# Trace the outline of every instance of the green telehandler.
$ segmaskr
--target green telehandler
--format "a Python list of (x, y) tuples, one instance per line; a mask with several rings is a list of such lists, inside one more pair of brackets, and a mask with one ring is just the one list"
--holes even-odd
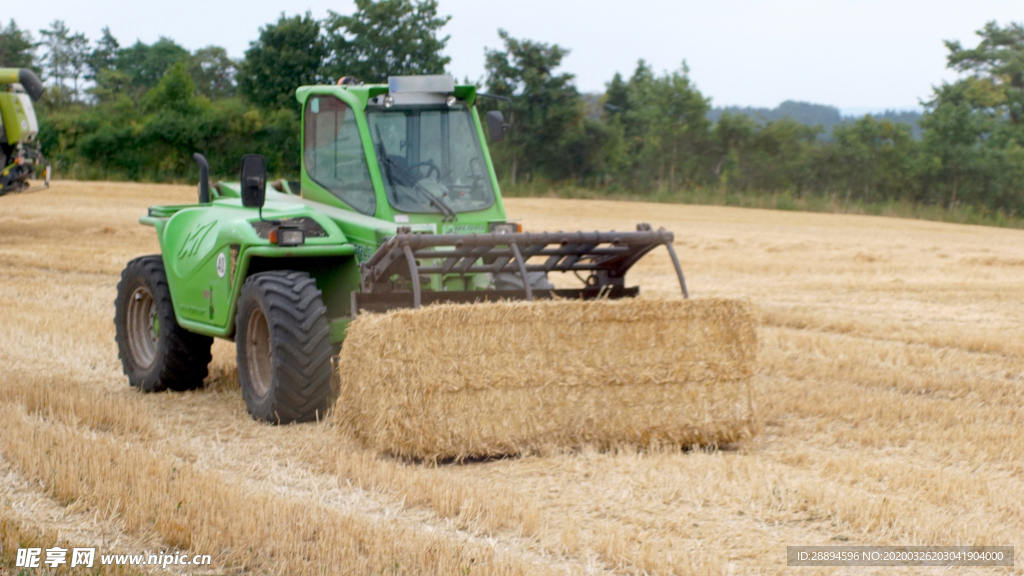
[(44, 166), (44, 186), (49, 187), (50, 169), (39, 150), (37, 142), (38, 124), (33, 105), (43, 93), (44, 87), (34, 72), (24, 68), (0, 68), (0, 165), (4, 166), (0, 174), (0, 195), (23, 191), (30, 187), (29, 180), (35, 175), (37, 166)]
[[(213, 337), (234, 339), (242, 395), (253, 418), (278, 423), (309, 421), (321, 418), (330, 405), (332, 363), (356, 315), (445, 303), (479, 303), (506, 300), (633, 298), (640, 290), (624, 284), (625, 273), (643, 256), (660, 245), (668, 248), (684, 297), (687, 290), (670, 232), (642, 225), (629, 232), (523, 232), (518, 222), (508, 222), (485, 137), (485, 124), (492, 144), (504, 139), (508, 125), (502, 111), (492, 110), (481, 116), (475, 105), (482, 98), (494, 98), (444, 75), (391, 77), (386, 84), (356, 84), (346, 79), (337, 85), (302, 86), (296, 90), (302, 121), (300, 180), (267, 182), (265, 159), (257, 154), (242, 157), (239, 183), (209, 182), (208, 165), (202, 154), (194, 155), (201, 171), (197, 204), (153, 206), (139, 222), (155, 227), (162, 253), (133, 259), (123, 271), (115, 304), (116, 343), (129, 384), (145, 391), (197, 389), (207, 375)], [(556, 289), (547, 279), (552, 272), (574, 273), (583, 280), (582, 287)], [(442, 333), (410, 337), (443, 338)]]

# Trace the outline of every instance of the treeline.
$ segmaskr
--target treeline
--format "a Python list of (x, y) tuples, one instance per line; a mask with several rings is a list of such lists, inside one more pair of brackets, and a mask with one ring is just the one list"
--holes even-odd
[(230, 58), (222, 47), (210, 46), (191, 52), (166, 37), (148, 45), (140, 41), (125, 47), (105, 28), (100, 39), (92, 41), (56, 20), (37, 37), (12, 21), (0, 31), (0, 65), (35, 68), (49, 87), (38, 107), (41, 147), (59, 177), (164, 181), (192, 180), (196, 173), (191, 154), (197, 151), (206, 154), (214, 175), (229, 176), (237, 171), (239, 158), (246, 153), (263, 153), (273, 174), (293, 177), (299, 173), (299, 112), (293, 90), (305, 84), (333, 83), (344, 75), (384, 81), (389, 74), (442, 73), (450, 59), (441, 54), (447, 40), (436, 33), (449, 19), (438, 15), (435, 1), (387, 0), (358, 0), (354, 15), (331, 13), (321, 21), (308, 14), (281, 18), (265, 26), (239, 62)]
[[(561, 68), (567, 48), (514, 37), (499, 29), (500, 48), (486, 50), (485, 76), (476, 82), (486, 91), (513, 99), (513, 127), (506, 142), (492, 148), (502, 179), (516, 186), (574, 186), (646, 196), (696, 189), (756, 195), (784, 193), (793, 197), (828, 198), (835, 202), (903, 202), (1020, 215), (1024, 200), (1024, 27), (991, 23), (979, 32), (976, 47), (947, 41), (949, 67), (961, 73), (960, 81), (938, 85), (925, 102), (917, 139), (910, 123), (868, 116), (827, 129), (788, 118), (753, 118), (743, 110), (712, 111), (711, 103), (690, 80), (685, 63), (676, 71), (659, 72), (643, 61), (628, 75), (614, 74), (600, 99), (578, 93), (573, 75)], [(303, 84), (332, 83), (347, 75), (365, 82), (383, 82), (388, 75), (443, 73), (448, 64), (442, 30), (450, 17), (438, 15), (435, 0), (357, 0), (353, 15), (330, 13), (322, 21), (307, 15), (285, 16), (263, 27), (241, 60), (232, 60), (221, 47), (211, 46), (190, 52), (169, 39), (123, 46), (107, 30), (94, 42), (56, 22), (36, 36), (12, 23), (0, 30), (0, 65), (36, 67), (50, 87), (39, 106), (42, 146), (59, 174), (77, 178), (118, 178), (162, 181), (194, 179), (191, 152), (205, 152), (216, 175), (232, 175), (243, 152), (263, 152), (273, 173), (293, 177), (299, 170), (299, 120), (293, 89)]]
[(571, 180), (586, 188), (621, 188), (639, 193), (699, 188), (755, 194), (785, 193), (797, 197), (822, 197), (843, 202), (874, 203), (902, 202), (1019, 215), (1024, 207), (1024, 77), (1024, 27), (1015, 23), (1003, 28), (991, 22), (978, 32), (980, 42), (966, 49), (958, 42), (947, 42), (949, 67), (962, 73), (962, 79), (936, 87), (918, 121), (921, 139), (915, 139), (911, 124), (866, 116), (853, 122), (835, 125), (826, 139), (821, 125), (812, 126), (787, 118), (761, 122), (740, 111), (723, 111), (713, 123), (708, 117), (711, 102), (690, 81), (685, 63), (679, 70), (660, 74), (642, 60), (629, 78), (616, 74), (606, 87), (599, 114), (587, 113), (572, 85), (572, 74), (556, 73), (567, 51), (559, 47), (503, 37), (507, 50), (487, 53), (487, 84), (493, 92), (511, 97), (516, 103), (518, 130), (499, 154), (512, 182), (538, 176), (558, 181)]

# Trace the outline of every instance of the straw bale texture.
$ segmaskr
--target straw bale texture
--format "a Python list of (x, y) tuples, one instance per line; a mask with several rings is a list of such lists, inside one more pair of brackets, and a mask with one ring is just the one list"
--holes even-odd
[(335, 415), (365, 444), (383, 452), (421, 459), (457, 459), (519, 453), (550, 447), (641, 445), (705, 445), (731, 442), (754, 433), (755, 415), (749, 382), (756, 354), (755, 322), (746, 303), (715, 299), (683, 300), (506, 302), (470, 305), (440, 305), (359, 316), (351, 325), (339, 361), (340, 393)]

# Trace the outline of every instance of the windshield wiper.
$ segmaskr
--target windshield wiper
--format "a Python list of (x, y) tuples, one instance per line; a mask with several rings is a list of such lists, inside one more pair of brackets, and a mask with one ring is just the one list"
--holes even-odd
[(387, 153), (382, 136), (380, 132), (379, 125), (375, 125), (376, 130), (378, 137), (378, 153), (383, 161), (385, 166), (385, 172), (389, 183), (394, 187), (395, 183), (392, 171), (392, 163), (394, 162)]
[(456, 212), (438, 196), (429, 190), (420, 183), (418, 180), (413, 186), (413, 189), (418, 191), (426, 197), (431, 206), (436, 208), (445, 216), (445, 220), (455, 221), (457, 216)]
[(456, 221), (457, 213), (446, 203), (439, 197), (424, 187), (419, 180), (413, 181), (406, 175), (402, 175), (396, 176), (393, 172), (393, 166), (398, 165), (387, 153), (383, 139), (379, 127), (379, 123), (375, 127), (378, 138), (378, 144), (379, 152), (385, 165), (385, 171), (389, 182), (394, 189), (397, 179), (399, 184), (410, 188), (418, 192), (427, 199), (430, 206), (434, 208), (444, 216), (444, 220)]

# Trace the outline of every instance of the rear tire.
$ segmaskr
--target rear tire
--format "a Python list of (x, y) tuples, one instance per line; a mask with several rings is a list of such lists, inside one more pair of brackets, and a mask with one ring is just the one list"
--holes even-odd
[(239, 381), (248, 410), (254, 418), (274, 423), (306, 422), (323, 418), (330, 404), (332, 351), (329, 326), (321, 292), (307, 272), (272, 271), (255, 274), (246, 280), (239, 299), (235, 335)]
[(202, 387), (211, 359), (212, 338), (187, 331), (177, 324), (163, 263), (160, 255), (140, 257), (130, 261), (122, 273), (115, 302), (115, 336), (123, 369), (131, 385), (145, 392), (155, 392), (167, 389), (183, 391)]

